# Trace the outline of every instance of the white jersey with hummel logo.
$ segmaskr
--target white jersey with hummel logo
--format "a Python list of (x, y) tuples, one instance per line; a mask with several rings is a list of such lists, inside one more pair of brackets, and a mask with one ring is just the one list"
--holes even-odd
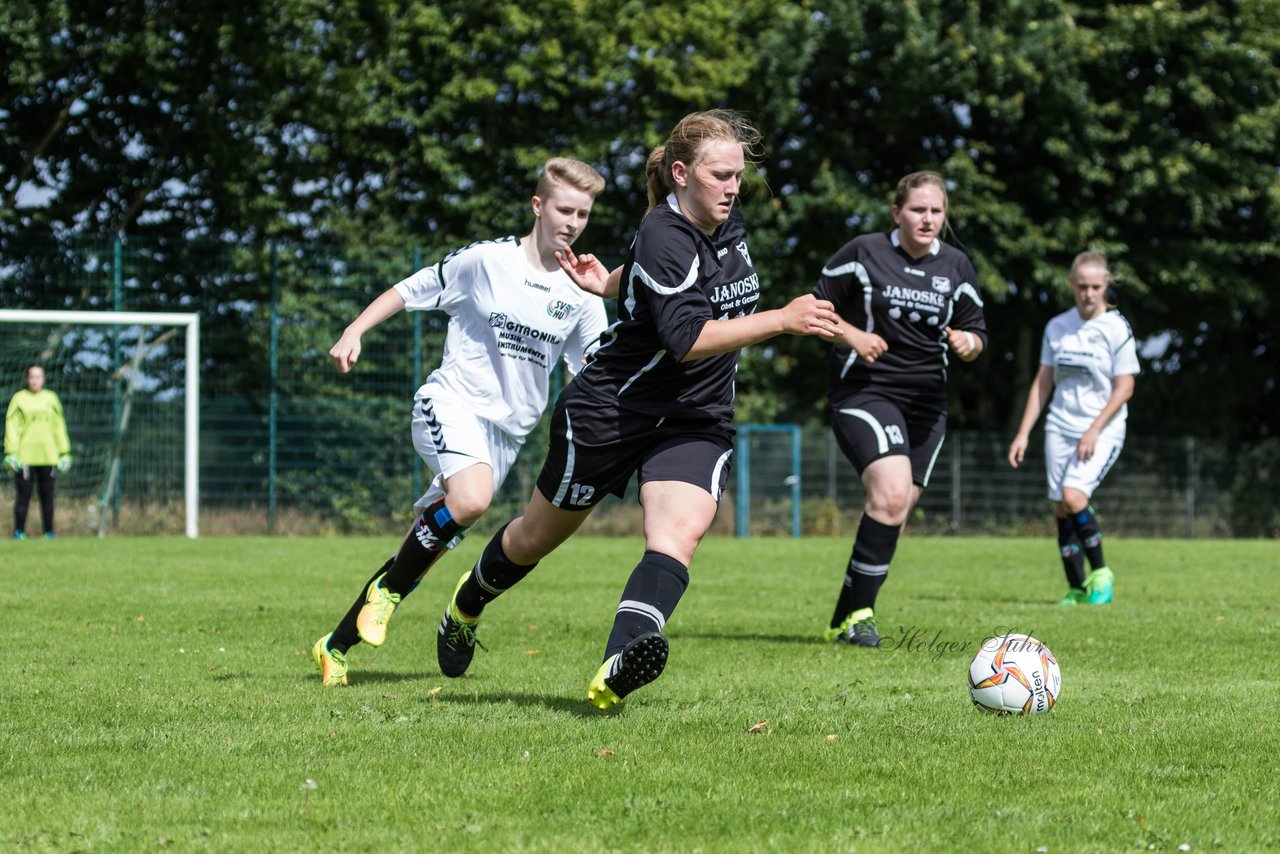
[(603, 300), (576, 287), (563, 271), (548, 272), (531, 267), (516, 236), (498, 240), (477, 242), (456, 251), (395, 285), (408, 310), (438, 310), (450, 315), (441, 363), (417, 392), (416, 399), (439, 399), (461, 404), (513, 436), (523, 438), (536, 426), (547, 404), (549, 376), (561, 357), (575, 374), (608, 325)]
[[(1046, 421), (1046, 430), (1072, 437), (1081, 437), (1110, 400), (1113, 390), (1113, 378), (1122, 375), (1137, 375), (1140, 369), (1131, 327), (1118, 311), (1108, 311), (1094, 319), (1085, 321), (1074, 307), (1050, 319), (1043, 334), (1040, 363), (1053, 369), (1055, 386)], [(1103, 436), (1124, 438), (1128, 405), (1120, 408), (1101, 432)]]

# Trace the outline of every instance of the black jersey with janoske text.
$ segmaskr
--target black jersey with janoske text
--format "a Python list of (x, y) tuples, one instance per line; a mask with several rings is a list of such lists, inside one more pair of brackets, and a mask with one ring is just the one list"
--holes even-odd
[(736, 208), (711, 236), (702, 232), (682, 214), (673, 194), (643, 219), (623, 267), (618, 303), (618, 319), (602, 336), (602, 345), (574, 382), (579, 391), (627, 410), (654, 416), (731, 419), (738, 351), (681, 363), (708, 321), (751, 315), (757, 308), (760, 284), (747, 247), (744, 219)]
[(833, 345), (829, 361), (828, 385), (832, 399), (872, 386), (893, 387), (911, 393), (944, 392), (949, 352), (945, 327), (968, 331), (987, 344), (987, 332), (974, 268), (965, 253), (937, 239), (923, 258), (913, 259), (900, 245), (897, 231), (857, 236), (834, 254), (823, 269), (812, 294), (832, 302), (841, 317), (855, 327), (883, 337), (888, 349), (871, 364), (861, 359), (847, 344)]

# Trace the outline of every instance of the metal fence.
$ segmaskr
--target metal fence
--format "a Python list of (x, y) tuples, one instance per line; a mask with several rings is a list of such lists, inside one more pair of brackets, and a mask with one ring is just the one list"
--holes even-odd
[[(733, 490), (735, 530), (739, 535), (840, 534), (852, 531), (866, 495), (854, 469), (843, 457), (829, 429), (813, 428), (779, 431), (774, 424), (766, 431), (748, 424), (740, 429)], [(1094, 497), (1094, 505), (1108, 530), (1141, 536), (1170, 537), (1231, 536), (1231, 508), (1222, 490), (1223, 450), (1188, 439), (1154, 439), (1130, 435), (1119, 459)], [(913, 529), (945, 534), (1042, 534), (1051, 526), (1042, 445), (1034, 435), (1020, 469), (1012, 470), (1006, 460), (1009, 437), (995, 433), (958, 431), (949, 433), (933, 470), (930, 482), (909, 522)]]
[[(412, 451), (408, 430), (412, 394), (440, 355), (446, 317), (431, 312), (397, 316), (365, 336), (361, 361), (353, 373), (339, 378), (326, 355), (348, 322), (383, 289), (444, 253), (444, 248), (152, 246), (144, 242), (116, 240), (72, 246), (9, 243), (0, 263), (0, 308), (199, 312), (201, 316), (201, 534), (244, 533), (389, 533), (407, 524), (410, 504), (423, 489), (426, 473)], [(1133, 436), (1095, 499), (1108, 530), (1152, 536), (1224, 536), (1280, 530), (1276, 447), (1232, 448), (1189, 439)], [(862, 487), (826, 429), (820, 426), (745, 426), (714, 532), (758, 535), (849, 534), (863, 502)], [(1008, 436), (955, 431), (949, 436), (911, 524), (918, 530), (951, 534), (1045, 532), (1050, 524), (1042, 464), (1035, 439), (1021, 470), (1011, 471), (1004, 459)], [(181, 394), (163, 380), (137, 400), (125, 444), (110, 530), (123, 533), (181, 533), (181, 478), (163, 468), (179, 443)], [(534, 433), (484, 525), (500, 523), (519, 511), (533, 487), (546, 439), (545, 422)], [(90, 505), (95, 488), (91, 474), (77, 467), (60, 483), (62, 534), (88, 530), (78, 502)], [(586, 530), (603, 534), (640, 532), (634, 496), (598, 509)], [(64, 395), (73, 441), (83, 449), (112, 429), (76, 421), (87, 409), (50, 376), (48, 385)], [(23, 381), (14, 367), (0, 386), (5, 400)], [(0, 479), (0, 505), (12, 502), (13, 481)], [(109, 377), (93, 387), (95, 395), (114, 394)], [(12, 519), (4, 512), (0, 533), (7, 533)], [(78, 358), (81, 373), (96, 362)]]

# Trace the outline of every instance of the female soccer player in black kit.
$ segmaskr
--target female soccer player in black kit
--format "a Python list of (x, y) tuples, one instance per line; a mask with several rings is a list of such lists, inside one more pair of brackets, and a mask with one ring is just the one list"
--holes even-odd
[(735, 207), (746, 159), (758, 140), (758, 132), (734, 112), (710, 111), (686, 115), (648, 162), (650, 207), (621, 270), (618, 317), (590, 362), (560, 394), (552, 416), (550, 445), (535, 491), (524, 513), (497, 532), (472, 570), (463, 575), (439, 627), (438, 654), (443, 674), (460, 677), (468, 668), (474, 651), (476, 622), (487, 603), (526, 576), (538, 562), (571, 536), (606, 494), (622, 495), (633, 472), (639, 480), (646, 551), (625, 585), (601, 666), (589, 685), (588, 700), (603, 710), (662, 674), (669, 647), (662, 631), (689, 582), (688, 567), (698, 544), (711, 525), (726, 478), (735, 435), (732, 420), (733, 385), (739, 349), (782, 333), (834, 337), (840, 321), (829, 303), (806, 294), (781, 309), (756, 312), (761, 287), (748, 250), (744, 220)]
[(879, 645), (874, 615), (875, 598), (886, 577), (902, 527), (927, 484), (945, 436), (947, 415), (946, 383), (949, 351), (965, 362), (974, 360), (986, 346), (987, 334), (974, 270), (966, 254), (939, 239), (946, 226), (948, 197), (942, 177), (932, 172), (915, 172), (900, 179), (891, 211), (896, 227), (893, 231), (859, 236), (845, 245), (828, 261), (812, 294), (833, 304), (841, 316), (842, 340), (832, 348), (829, 364), (829, 396), (836, 442), (858, 471), (868, 494), (837, 605), (825, 635), (826, 640), (863, 646)]

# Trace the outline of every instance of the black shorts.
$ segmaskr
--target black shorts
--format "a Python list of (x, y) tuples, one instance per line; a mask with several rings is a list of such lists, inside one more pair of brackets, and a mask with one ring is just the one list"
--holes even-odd
[(932, 470), (945, 438), (947, 421), (946, 398), (942, 396), (910, 399), (873, 388), (867, 388), (832, 404), (833, 430), (840, 448), (861, 475), (868, 465), (876, 460), (893, 455), (906, 455), (910, 458), (913, 482), (923, 488), (927, 487)]
[(640, 485), (653, 481), (679, 481), (703, 488), (718, 502), (728, 480), (735, 433), (732, 424), (719, 419), (675, 419), (634, 413), (575, 394), (571, 383), (556, 402), (550, 426), (549, 449), (537, 482), (538, 489), (553, 506), (569, 510), (588, 510), (610, 493), (622, 498), (633, 471)]

